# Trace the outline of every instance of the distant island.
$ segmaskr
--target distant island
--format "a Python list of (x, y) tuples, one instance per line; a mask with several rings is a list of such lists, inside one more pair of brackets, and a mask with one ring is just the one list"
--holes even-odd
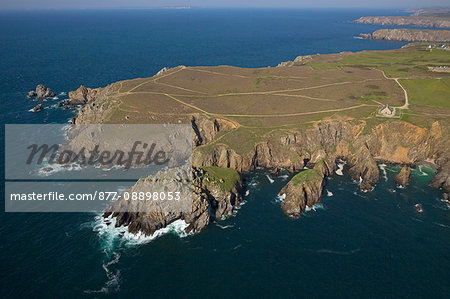
[[(84, 105), (72, 122), (79, 124), (106, 123), (120, 124), (171, 123), (190, 123), (195, 133), (193, 158), (194, 176), (194, 201), (191, 213), (150, 213), (146, 214), (106, 212), (104, 218), (116, 218), (116, 226), (126, 225), (131, 233), (142, 233), (149, 235), (176, 220), (183, 220), (189, 225), (186, 230), (192, 232), (199, 231), (214, 220), (230, 216), (242, 200), (245, 188), (241, 174), (262, 167), (277, 173), (282, 168), (298, 174), (280, 190), (283, 211), (289, 216), (299, 217), (304, 210), (311, 207), (321, 199), (327, 177), (339, 172), (342, 160), (348, 164), (350, 177), (359, 183), (362, 190), (371, 191), (381, 177), (377, 161), (405, 166), (397, 179), (398, 184), (407, 185), (410, 179), (410, 167), (420, 164), (431, 164), (439, 170), (432, 182), (432, 186), (450, 191), (450, 140), (449, 136), (450, 100), (450, 73), (433, 71), (450, 66), (449, 51), (440, 48), (430, 49), (428, 44), (418, 43), (396, 50), (302, 56), (274, 67), (252, 69), (227, 66), (165, 68), (152, 77), (120, 81), (103, 88), (92, 89), (83, 87), (69, 95), (74, 102)], [(138, 181), (133, 188), (140, 188)]]

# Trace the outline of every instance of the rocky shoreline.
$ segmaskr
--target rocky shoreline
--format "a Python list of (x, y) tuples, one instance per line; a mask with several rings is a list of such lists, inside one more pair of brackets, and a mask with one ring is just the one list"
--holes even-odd
[[(130, 233), (141, 233), (149, 235), (177, 220), (184, 220), (188, 225), (187, 232), (198, 232), (216, 219), (230, 216), (242, 200), (242, 195), (245, 190), (241, 174), (260, 167), (276, 171), (286, 169), (292, 173), (299, 172), (279, 191), (284, 200), (281, 207), (286, 214), (293, 217), (299, 217), (302, 211), (320, 201), (327, 176), (331, 176), (337, 168), (338, 161), (345, 161), (348, 166), (348, 174), (355, 181), (360, 183), (361, 191), (371, 191), (380, 178), (380, 171), (377, 162), (381, 162), (407, 166), (397, 179), (399, 185), (406, 185), (409, 179), (408, 168), (420, 164), (433, 164), (438, 168), (438, 172), (431, 182), (432, 187), (450, 190), (450, 143), (448, 123), (441, 121), (434, 121), (429, 129), (399, 120), (391, 120), (372, 126), (364, 120), (346, 119), (322, 120), (308, 127), (274, 132), (245, 152), (237, 152), (225, 144), (215, 141), (218, 135), (232, 131), (236, 127), (229, 120), (197, 113), (192, 113), (191, 124), (194, 132), (192, 164), (194, 168), (193, 179), (194, 200), (190, 212), (170, 213), (121, 213), (106, 211), (104, 217), (116, 217), (116, 226), (127, 226)], [(71, 100), (82, 104), (83, 108), (73, 120), (74, 124), (102, 123), (104, 114), (117, 104), (112, 94), (117, 88), (113, 83), (105, 88), (91, 89), (81, 87), (75, 92), (70, 93)], [(234, 178), (227, 188), (223, 188), (223, 178), (212, 173), (225, 173), (221, 170), (226, 170), (228, 175)], [(139, 188), (139, 182), (132, 188)]]
[(365, 16), (367, 17), (362, 17), (354, 21), (355, 23), (366, 24), (386, 25), (407, 26), (427, 27), (442, 28), (450, 28), (450, 18), (430, 16)]
[(434, 30), (412, 29), (381, 29), (372, 33), (364, 34), (360, 34), (360, 38), (368, 39), (404, 41), (419, 41), (442, 42), (450, 42), (450, 30)]

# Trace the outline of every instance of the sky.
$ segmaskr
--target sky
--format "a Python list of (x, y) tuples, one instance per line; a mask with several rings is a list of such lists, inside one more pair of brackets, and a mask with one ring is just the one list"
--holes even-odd
[(0, 0), (0, 9), (96, 9), (103, 8), (107, 9), (114, 8), (143, 8), (166, 7), (182, 6), (203, 7), (341, 7), (366, 8), (370, 7), (377, 8), (416, 8), (436, 6), (449, 6), (448, 0), (349, 0)]

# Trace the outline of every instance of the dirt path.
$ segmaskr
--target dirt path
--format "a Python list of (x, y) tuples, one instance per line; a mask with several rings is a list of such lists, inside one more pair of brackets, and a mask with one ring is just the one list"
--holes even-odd
[[(403, 87), (399, 81), (400, 78), (391, 78), (387, 77), (384, 71), (379, 69), (378, 69), (382, 74), (385, 79), (390, 80), (394, 80), (403, 91), (404, 92), (405, 102), (403, 106), (395, 107), (393, 108), (404, 109), (408, 109), (409, 105), (409, 101), (407, 92), (405, 88)], [(405, 79), (407, 79), (406, 77)]]

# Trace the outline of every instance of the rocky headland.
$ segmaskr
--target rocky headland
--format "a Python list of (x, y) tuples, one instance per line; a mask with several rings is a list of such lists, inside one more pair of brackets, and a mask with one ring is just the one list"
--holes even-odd
[[(116, 82), (103, 88), (93, 89), (81, 87), (70, 95), (71, 100), (84, 106), (73, 120), (74, 124), (106, 123), (127, 122), (147, 108), (148, 113), (135, 120), (141, 123), (152, 122), (190, 123), (194, 132), (193, 141), (194, 150), (192, 155), (194, 200), (190, 212), (168, 213), (138, 213), (105, 211), (104, 218), (115, 217), (117, 226), (127, 226), (130, 232), (149, 235), (175, 221), (181, 219), (188, 224), (187, 231), (198, 232), (215, 219), (230, 216), (242, 200), (243, 187), (242, 174), (260, 167), (274, 171), (284, 169), (297, 174), (278, 192), (283, 199), (281, 207), (286, 214), (298, 218), (304, 210), (320, 201), (327, 177), (334, 174), (338, 161), (345, 161), (348, 168), (348, 175), (359, 184), (361, 190), (370, 192), (380, 179), (380, 171), (377, 163), (381, 162), (411, 167), (418, 164), (432, 164), (439, 170), (431, 182), (432, 187), (450, 190), (450, 151), (449, 124), (446, 119), (435, 120), (427, 125), (420, 125), (397, 119), (385, 119), (374, 123), (372, 118), (350, 117), (327, 117), (301, 125), (261, 131), (250, 137), (237, 137), (235, 143), (224, 142), (224, 136), (239, 136), (237, 132), (243, 126), (237, 122), (234, 114), (216, 114), (208, 112), (167, 93), (167, 88), (178, 88), (173, 94), (195, 93), (194, 87), (185, 84), (182, 88), (167, 82), (157, 85), (159, 78), (173, 78), (178, 85), (182, 71), (188, 74), (189, 85), (201, 80), (203, 87), (217, 74), (222, 86), (224, 78), (234, 79), (234, 75), (218, 76), (216, 70), (197, 70), (182, 67), (163, 70), (163, 74), (146, 80)], [(124, 99), (145, 84), (153, 88), (144, 99), (148, 101), (160, 93), (154, 90), (164, 89), (163, 93), (166, 97), (160, 106), (143, 106), (144, 102), (133, 101), (133, 110), (128, 109), (118, 113), (125, 103)], [(277, 72), (293, 72), (296, 67), (309, 72), (311, 67), (304, 64), (316, 59), (326, 62), (330, 59), (339, 59), (353, 54), (345, 53), (334, 56), (319, 55), (298, 59), (296, 63), (281, 65), (277, 68), (269, 68), (264, 71)], [(409, 168), (404, 168), (398, 176), (398, 183), (405, 186), (409, 180)], [(169, 111), (167, 118), (157, 118), (161, 106), (178, 105)], [(173, 109), (191, 109), (186, 113), (174, 116)], [(239, 84), (247, 78), (239, 74), (233, 84)], [(249, 79), (250, 83), (276, 79), (269, 76), (254, 81)], [(204, 93), (200, 95), (187, 94), (188, 99), (205, 97)], [(240, 146), (247, 138), (252, 140), (251, 146)], [(347, 69), (346, 72), (355, 74), (359, 69)], [(142, 188), (140, 180), (133, 188)], [(262, 93), (257, 90), (255, 97)], [(218, 71), (231, 71), (223, 68)], [(137, 95), (147, 92), (141, 90)]]
[(406, 26), (426, 27), (445, 28), (450, 28), (450, 18), (446, 17), (426, 16), (418, 15), (420, 16), (371, 16), (361, 17), (353, 22), (364, 24), (389, 25)]
[(412, 29), (381, 29), (371, 33), (365, 34), (361, 34), (360, 37), (367, 39), (389, 40), (402, 41), (419, 41), (442, 42), (450, 42), (450, 30), (434, 30)]

